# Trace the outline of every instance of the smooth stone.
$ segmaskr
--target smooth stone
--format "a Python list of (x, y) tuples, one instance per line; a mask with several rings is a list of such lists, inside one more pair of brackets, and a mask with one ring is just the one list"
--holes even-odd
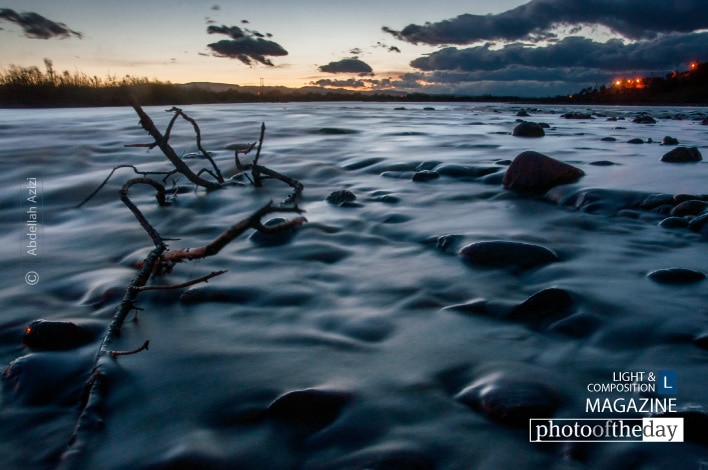
[(435, 170), (439, 175), (456, 178), (467, 178), (474, 179), (498, 172), (500, 168), (492, 167), (479, 167), (466, 165), (452, 164), (447, 164), (437, 167)]
[[(271, 233), (256, 231), (249, 236), (250, 241), (260, 246), (277, 246), (287, 244), (294, 236), (297, 230), (291, 226), (290, 228)], [(289, 220), (281, 217), (278, 217), (267, 220), (264, 224), (265, 227), (273, 227), (286, 222)]]
[(688, 216), (693, 215), (697, 215), (704, 211), (708, 207), (708, 203), (703, 201), (697, 200), (690, 200), (682, 202), (674, 207), (671, 212), (670, 215), (678, 217)]
[(696, 217), (691, 220), (688, 225), (689, 229), (696, 232), (707, 233), (706, 228), (708, 228), (708, 213)]
[(520, 137), (536, 138), (545, 136), (545, 132), (542, 126), (536, 123), (532, 122), (524, 121), (519, 124), (513, 129), (512, 134), (513, 136)]
[(646, 210), (651, 210), (663, 205), (669, 204), (674, 205), (674, 195), (668, 194), (655, 194), (645, 198), (639, 205), (640, 208)]
[(91, 373), (95, 354), (92, 350), (89, 354), (77, 354), (73, 352), (51, 352), (32, 353), (13, 360), (0, 374), (0, 379), (5, 396), (3, 400), (17, 400), (24, 405), (37, 406), (52, 404), (63, 406), (73, 406), (78, 405), (81, 399), (84, 387)]
[(359, 131), (351, 129), (324, 127), (326, 128), (320, 128), (316, 133), (328, 135), (343, 135), (354, 134), (359, 133)]
[(634, 138), (627, 141), (627, 143), (632, 144), (643, 144), (645, 143), (644, 140), (643, 140), (639, 138)]
[(40, 319), (32, 322), (26, 329), (23, 337), (22, 342), (28, 348), (36, 350), (55, 351), (74, 349), (83, 346), (92, 342), (97, 338), (96, 332), (89, 328), (67, 321), (49, 321)]
[(667, 269), (662, 269), (654, 271), (648, 274), (647, 277), (656, 282), (667, 284), (684, 284), (697, 282), (706, 278), (705, 274), (694, 270), (682, 268), (669, 268)]
[(548, 330), (576, 338), (584, 338), (595, 332), (601, 324), (601, 320), (596, 315), (578, 313), (559, 320), (549, 326)]
[(475, 410), (493, 421), (511, 427), (528, 428), (530, 418), (549, 418), (553, 416), (559, 404), (559, 399), (557, 394), (551, 387), (539, 382), (524, 380), (515, 380), (493, 376), (481, 380), (464, 389), (456, 395), (455, 399)]
[(527, 151), (518, 155), (507, 169), (503, 179), (503, 184), (506, 188), (521, 192), (536, 193), (543, 193), (555, 186), (574, 182), (586, 174), (583, 171), (570, 165), (537, 152)]
[(332, 192), (327, 196), (326, 201), (331, 204), (338, 205), (355, 201), (357, 198), (355, 194), (348, 190), (338, 190)]
[(665, 154), (661, 159), (662, 162), (675, 163), (687, 163), (701, 161), (702, 159), (702, 155), (696, 147), (676, 147), (670, 151)]
[(415, 173), (411, 179), (415, 182), (425, 182), (440, 178), (440, 174), (437, 172), (429, 170), (423, 170)]
[(524, 268), (530, 268), (543, 265), (554, 262), (559, 261), (559, 257), (555, 252), (544, 246), (521, 242), (507, 241), (498, 240), (496, 241), (485, 241), (477, 242), (467, 245), (461, 249), (460, 253), (466, 260), (474, 263), (490, 265), (517, 266)]
[(535, 324), (536, 325), (545, 320), (550, 319), (557, 318), (566, 314), (570, 311), (574, 303), (569, 293), (563, 289), (557, 288), (547, 288), (534, 294), (512, 310), (509, 316), (510, 320), (518, 321)]
[(587, 113), (574, 112), (571, 112), (563, 114), (560, 116), (566, 119), (593, 119), (591, 115)]
[(530, 115), (527, 111), (523, 110), (521, 110), (516, 113), (517, 118), (518, 117), (529, 117)]
[(617, 141), (617, 139), (613, 137), (604, 137), (599, 140), (606, 142), (613, 142)]
[(611, 166), (616, 165), (616, 163), (606, 160), (602, 160), (598, 161), (594, 161), (588, 164), (595, 166)]
[(351, 395), (344, 392), (309, 388), (309, 389), (292, 391), (280, 396), (269, 405), (266, 411), (266, 416), (270, 418), (296, 425), (319, 429), (328, 426), (337, 419), (345, 405), (351, 400)]
[(642, 116), (637, 116), (633, 121), (634, 123), (647, 124), (655, 124), (656, 120), (652, 117), (647, 115), (640, 115)]
[(659, 222), (659, 226), (666, 228), (686, 228), (689, 226), (689, 222), (686, 219), (678, 217), (668, 217)]
[(708, 333), (704, 333), (700, 335), (693, 339), (693, 344), (699, 347), (700, 348), (708, 350)]
[(670, 136), (665, 136), (662, 140), (662, 144), (665, 145), (678, 145), (679, 143), (678, 139), (675, 138)]

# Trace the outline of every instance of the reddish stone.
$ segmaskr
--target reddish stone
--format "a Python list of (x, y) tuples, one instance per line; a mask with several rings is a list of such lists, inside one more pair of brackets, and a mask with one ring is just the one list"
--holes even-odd
[(555, 186), (574, 182), (585, 174), (582, 170), (534, 151), (527, 151), (518, 155), (508, 168), (503, 181), (504, 187), (521, 192), (543, 193)]

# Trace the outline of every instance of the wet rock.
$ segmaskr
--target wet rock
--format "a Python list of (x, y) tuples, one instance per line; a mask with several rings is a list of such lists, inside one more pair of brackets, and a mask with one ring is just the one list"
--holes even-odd
[(331, 204), (337, 205), (341, 205), (353, 202), (357, 199), (355, 194), (348, 190), (338, 190), (334, 191), (327, 196), (326, 201)]
[(363, 469), (370, 470), (433, 470), (436, 468), (434, 463), (429, 457), (417, 450), (413, 449), (390, 449), (390, 444), (382, 448), (378, 448), (356, 452), (354, 455), (337, 459), (322, 468), (349, 470), (359, 470)]
[(427, 182), (439, 178), (440, 174), (438, 172), (429, 170), (423, 170), (415, 173), (411, 179), (415, 182)]
[(648, 115), (642, 115), (635, 117), (633, 120), (634, 123), (647, 124), (655, 124), (656, 120), (652, 117)]
[(525, 110), (521, 110), (516, 113), (517, 118), (518, 117), (528, 117), (530, 116), (528, 112)]
[(553, 251), (543, 246), (534, 244), (519, 242), (497, 240), (499, 241), (485, 241), (477, 242), (467, 245), (461, 249), (460, 254), (469, 262), (488, 265), (515, 266), (523, 268), (530, 268), (540, 266), (553, 262), (560, 261), (558, 255)]
[(567, 113), (563, 114), (560, 116), (566, 119), (593, 119), (591, 115), (588, 113), (572, 112)]
[(616, 163), (606, 160), (599, 160), (601, 161), (596, 161), (589, 163), (590, 165), (597, 166), (611, 166), (616, 165)]
[(617, 139), (613, 137), (611, 137), (607, 136), (609, 137), (604, 137), (600, 139), (601, 141), (608, 142), (615, 142)]
[[(277, 246), (287, 244), (293, 237), (297, 231), (297, 229), (293, 227), (286, 229), (271, 233), (256, 231), (249, 236), (250, 241), (260, 246)], [(287, 219), (280, 217), (268, 219), (264, 224), (265, 227), (273, 227), (279, 224), (287, 222)]]
[(632, 144), (642, 144), (646, 143), (640, 138), (634, 138), (629, 140), (628, 139), (627, 143)]
[(567, 315), (571, 310), (573, 306), (573, 302), (572, 298), (568, 292), (559, 288), (548, 288), (535, 293), (511, 311), (508, 319), (526, 323), (530, 323), (535, 326), (540, 326), (541, 323)]
[(436, 108), (432, 107), (424, 107), (423, 110), (428, 111), (435, 111)]
[(355, 134), (359, 133), (359, 131), (351, 129), (340, 128), (336, 128), (324, 127), (326, 128), (321, 128), (316, 131), (316, 133), (327, 135), (344, 135)]
[(336, 420), (344, 407), (351, 399), (350, 394), (338, 391), (315, 389), (303, 389), (289, 392), (279, 397), (269, 405), (266, 411), (266, 416), (270, 418), (296, 425), (318, 429), (326, 427)]
[(669, 268), (667, 269), (662, 269), (651, 272), (646, 276), (650, 279), (656, 282), (666, 284), (684, 284), (697, 282), (706, 278), (705, 274), (694, 270), (682, 268)]
[(688, 223), (688, 228), (693, 231), (698, 232), (704, 233), (708, 233), (708, 214), (704, 214), (694, 218)]
[(639, 208), (646, 210), (652, 210), (658, 207), (669, 204), (674, 206), (674, 196), (670, 194), (654, 194), (647, 197), (640, 203)]
[(704, 333), (694, 338), (693, 343), (695, 345), (699, 347), (700, 348), (708, 350), (708, 333)]
[(597, 316), (589, 314), (578, 313), (562, 319), (550, 325), (548, 329), (552, 331), (576, 338), (584, 338), (592, 334), (599, 328), (601, 321)]
[(528, 428), (530, 418), (548, 418), (552, 417), (559, 405), (559, 398), (556, 392), (550, 387), (542, 383), (533, 381), (505, 378), (495, 375), (480, 380), (461, 391), (455, 398), (459, 401), (492, 420), (511, 427)]
[(662, 227), (671, 229), (676, 228), (688, 228), (689, 224), (688, 220), (680, 217), (669, 217), (660, 221), (658, 225)]
[(474, 179), (498, 172), (500, 168), (494, 167), (482, 167), (454, 164), (446, 164), (438, 167), (434, 170), (440, 175), (455, 178), (470, 179)]
[(545, 134), (543, 127), (536, 123), (532, 122), (524, 121), (517, 125), (513, 130), (512, 135), (519, 137), (528, 137), (532, 138), (543, 137)]
[(665, 154), (661, 159), (662, 162), (677, 163), (684, 163), (702, 161), (702, 155), (696, 147), (676, 147), (670, 151)]
[(704, 118), (701, 122), (702, 125), (708, 125), (708, 117)]
[(665, 136), (662, 141), (662, 144), (665, 145), (677, 145), (680, 143), (679, 142), (676, 138), (669, 136)]
[(571, 183), (576, 181), (585, 174), (582, 170), (534, 151), (526, 151), (518, 155), (511, 164), (504, 175), (503, 182), (504, 187), (521, 192), (534, 193), (544, 193), (554, 186)]
[(690, 200), (679, 203), (671, 210), (670, 215), (678, 217), (690, 216), (694, 215), (698, 215), (704, 211), (708, 206), (708, 202), (703, 201), (699, 200)]
[(53, 352), (32, 353), (13, 360), (2, 372), (0, 376), (5, 399), (9, 401), (17, 401), (22, 404), (30, 406), (36, 406), (52, 404), (64, 406), (72, 406), (78, 404), (81, 398), (84, 386), (91, 373), (95, 354), (92, 350), (89, 354), (77, 355), (73, 352), (69, 353)]
[(22, 342), (26, 347), (36, 350), (56, 351), (74, 349), (93, 342), (97, 337), (96, 332), (89, 328), (67, 321), (49, 321), (40, 319), (32, 322), (26, 329), (23, 337)]

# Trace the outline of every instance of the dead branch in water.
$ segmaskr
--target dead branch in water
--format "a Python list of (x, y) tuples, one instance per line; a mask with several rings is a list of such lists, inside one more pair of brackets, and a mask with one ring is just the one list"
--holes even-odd
[[(62, 457), (63, 463), (73, 468), (81, 458), (83, 452), (96, 437), (96, 432), (103, 427), (103, 404), (109, 377), (118, 357), (135, 354), (148, 349), (149, 339), (141, 347), (128, 351), (113, 350), (111, 346), (121, 334), (121, 330), (129, 313), (143, 309), (136, 305), (138, 296), (142, 292), (153, 290), (180, 289), (204, 282), (227, 271), (217, 271), (190, 281), (175, 285), (147, 285), (151, 278), (158, 273), (171, 272), (176, 263), (203, 258), (217, 254), (228, 244), (250, 228), (268, 234), (297, 227), (307, 220), (303, 217), (298, 217), (267, 227), (262, 220), (266, 215), (277, 212), (287, 212), (299, 214), (303, 212), (296, 204), (304, 186), (298, 181), (258, 164), (264, 139), (265, 125), (262, 125), (257, 154), (252, 164), (243, 165), (238, 161), (238, 149), (236, 155), (237, 170), (241, 173), (250, 170), (253, 184), (260, 187), (264, 177), (277, 179), (286, 183), (294, 189), (291, 195), (280, 205), (269, 203), (229, 227), (208, 244), (199, 247), (170, 250), (166, 243), (169, 239), (165, 238), (155, 229), (129, 196), (130, 189), (136, 185), (147, 185), (155, 190), (157, 202), (162, 206), (166, 205), (166, 191), (163, 184), (149, 177), (151, 173), (168, 175), (181, 172), (192, 182), (207, 189), (221, 188), (225, 183), (218, 168), (201, 144), (201, 132), (196, 122), (176, 107), (168, 111), (175, 113), (167, 128), (164, 136), (160, 133), (135, 99), (131, 96), (131, 104), (140, 117), (142, 126), (156, 140), (151, 144), (140, 144), (141, 147), (159, 147), (176, 168), (171, 172), (142, 172), (132, 165), (121, 165), (113, 169), (106, 179), (80, 206), (93, 197), (108, 181), (118, 168), (131, 168), (140, 176), (126, 181), (119, 191), (120, 199), (133, 214), (140, 225), (151, 239), (154, 247), (146, 256), (127, 288), (105, 332), (96, 357), (92, 373), (84, 388), (84, 396), (74, 432)], [(192, 171), (177, 155), (167, 142), (177, 117), (182, 117), (194, 126), (199, 150), (212, 164), (214, 171), (204, 170), (217, 179), (218, 183), (203, 179)], [(245, 151), (240, 153), (246, 153), (255, 147), (255, 142)]]

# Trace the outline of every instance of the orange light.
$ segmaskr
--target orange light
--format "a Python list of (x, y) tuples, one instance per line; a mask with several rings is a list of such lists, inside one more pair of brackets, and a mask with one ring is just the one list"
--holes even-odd
[(695, 70), (698, 66), (699, 65), (695, 62), (692, 62), (690, 65), (691, 70)]
[(616, 86), (621, 86), (622, 82), (621, 80), (617, 80), (615, 83)]

